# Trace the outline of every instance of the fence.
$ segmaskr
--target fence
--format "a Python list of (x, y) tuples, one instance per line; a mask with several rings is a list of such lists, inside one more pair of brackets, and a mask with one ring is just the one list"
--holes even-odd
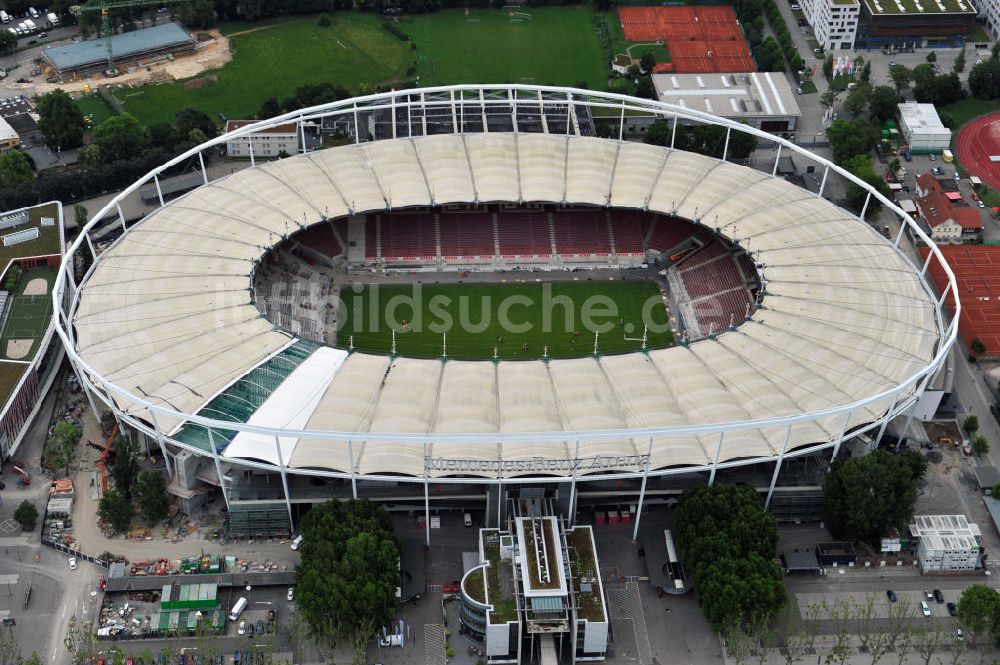
[(110, 567), (110, 562), (92, 556), (80, 551), (58, 543), (51, 542), (46, 540), (42, 540), (41, 544), (52, 548), (80, 559), (85, 560), (106, 569)]

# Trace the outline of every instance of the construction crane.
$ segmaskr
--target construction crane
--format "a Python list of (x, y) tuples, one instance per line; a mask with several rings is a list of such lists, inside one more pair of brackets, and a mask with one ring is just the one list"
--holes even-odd
[(112, 9), (155, 6), (164, 6), (168, 4), (176, 4), (185, 0), (93, 0), (84, 4), (72, 7), (70, 11), (78, 15), (89, 12), (100, 12), (101, 18), (100, 34), (106, 41), (108, 71), (115, 71), (112, 41), (112, 31), (110, 26), (109, 13)]

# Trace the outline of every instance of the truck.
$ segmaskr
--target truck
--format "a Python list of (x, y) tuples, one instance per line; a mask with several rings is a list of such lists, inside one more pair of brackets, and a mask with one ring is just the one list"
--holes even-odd
[(27, 19), (23, 22), (28, 32), (33, 32), (37, 30), (36, 24), (31, 19)]
[(8, 23), (11, 21), (11, 17), (4, 10), (0, 10), (0, 22), (4, 23)]
[(248, 602), (247, 597), (240, 597), (232, 609), (229, 615), (229, 619), (232, 621), (236, 621), (240, 616), (247, 606)]
[(53, 12), (49, 12), (46, 17), (50, 25), (54, 27), (58, 26), (60, 21), (58, 15)]
[(29, 7), (28, 10), (29, 15), (32, 19), (37, 18), (39, 17), (39, 13), (38, 10), (33, 7)]

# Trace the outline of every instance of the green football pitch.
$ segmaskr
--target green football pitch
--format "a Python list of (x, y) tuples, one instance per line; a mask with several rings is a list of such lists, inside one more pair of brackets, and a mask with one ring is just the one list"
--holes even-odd
[(640, 351), (645, 328), (648, 348), (668, 347), (673, 341), (663, 296), (655, 283), (647, 281), (549, 282), (348, 287), (342, 290), (338, 346), (374, 353), (391, 353), (394, 330), (398, 356), (440, 357), (446, 340), (448, 357), (459, 359), (490, 359), (496, 354), (499, 359), (540, 359), (546, 352), (549, 357), (563, 358), (593, 355), (596, 334), (599, 354), (607, 354)]
[[(255, 23), (241, 22), (222, 24), (219, 29), (229, 37), (233, 59), (221, 68), (184, 81), (150, 85), (115, 92), (124, 109), (145, 124), (173, 121), (177, 112), (189, 106), (200, 109), (217, 119), (221, 113), (230, 118), (252, 117), (267, 97), (286, 98), (302, 85), (329, 82), (363, 94), (381, 87), (470, 83), (526, 83), (604, 87), (608, 70), (593, 23), (594, 12), (586, 5), (575, 6), (528, 8), (512, 11), (493, 9), (447, 10), (401, 18), (396, 26), (413, 40), (406, 43), (384, 29), (380, 15), (344, 10), (330, 13), (331, 27), (319, 27), (317, 16), (282, 18)], [(85, 97), (81, 106), (99, 122), (107, 112), (97, 99)]]

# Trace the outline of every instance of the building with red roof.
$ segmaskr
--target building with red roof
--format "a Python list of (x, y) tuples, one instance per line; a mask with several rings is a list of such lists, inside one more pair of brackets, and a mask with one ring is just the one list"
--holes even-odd
[(943, 189), (937, 179), (932, 174), (922, 174), (916, 178), (918, 210), (929, 226), (932, 239), (938, 243), (959, 242), (978, 239), (982, 235), (983, 225), (979, 211), (968, 207), (956, 205)]

